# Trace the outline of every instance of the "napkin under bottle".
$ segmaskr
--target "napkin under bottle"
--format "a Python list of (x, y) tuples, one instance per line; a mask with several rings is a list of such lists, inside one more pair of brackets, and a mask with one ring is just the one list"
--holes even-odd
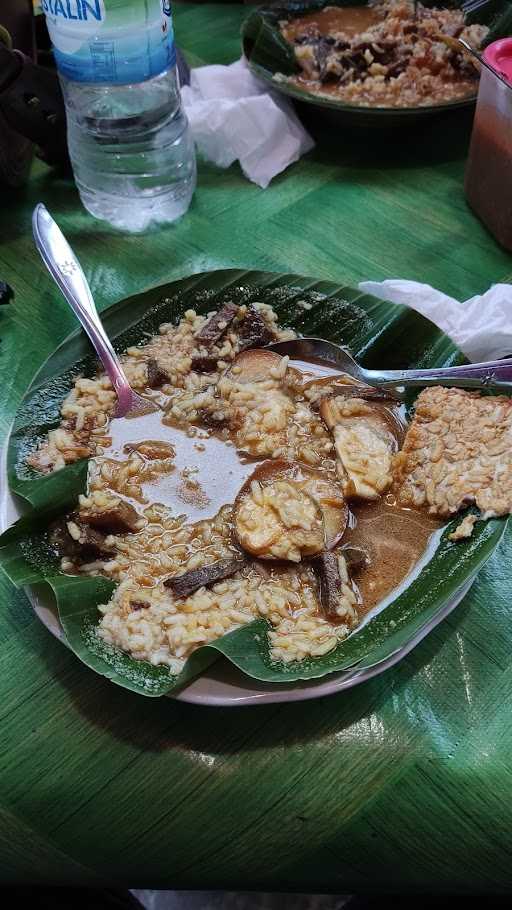
[(273, 178), (314, 146), (314, 142), (299, 121), (289, 101), (271, 90), (251, 73), (244, 58), (229, 66), (213, 65), (191, 70), (190, 86), (184, 85), (181, 90), (183, 104), (199, 154), (221, 167), (229, 167), (235, 160), (239, 160), (243, 173), (252, 181), (265, 189)]

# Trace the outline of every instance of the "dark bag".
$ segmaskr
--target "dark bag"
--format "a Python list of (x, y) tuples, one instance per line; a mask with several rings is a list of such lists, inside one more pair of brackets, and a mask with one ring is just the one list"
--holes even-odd
[(0, 5), (0, 183), (13, 187), (19, 186), (26, 180), (35, 145), (42, 158), (51, 164), (64, 163), (67, 157), (65, 131), (65, 111), (58, 78), (54, 70), (37, 64), (34, 18), (31, 0), (1, 0)]
[[(67, 150), (65, 108), (61, 90), (50, 49), (50, 45), (43, 15), (34, 18), (32, 0), (0, 0), (0, 185), (18, 187), (26, 181), (35, 147), (39, 156), (50, 165), (69, 166)], [(185, 60), (177, 49), (177, 63), (182, 85), (189, 82), (190, 72)], [(38, 25), (36, 42), (34, 24)]]

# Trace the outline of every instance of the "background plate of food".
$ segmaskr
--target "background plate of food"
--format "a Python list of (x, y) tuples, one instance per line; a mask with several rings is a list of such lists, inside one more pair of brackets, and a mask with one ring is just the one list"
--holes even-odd
[(512, 474), (507, 437), (512, 419), (511, 398), (434, 387), (403, 402), (356, 384), (325, 364), (292, 361), (263, 349), (266, 344), (302, 334), (344, 343), (366, 367), (446, 366), (460, 361), (459, 353), (433, 324), (413, 312), (332, 283), (294, 276), (230, 270), (199, 275), (144, 292), (110, 307), (102, 316), (135, 389), (153, 402), (153, 411), (136, 418), (112, 419), (116, 396), (95, 362), (83, 333), (74, 333), (51, 356), (35, 378), (16, 416), (5, 459), (3, 522), (23, 516), (0, 537), (0, 564), (15, 584), (28, 588), (40, 618), (92, 669), (120, 685), (147, 696), (171, 695), (206, 704), (243, 704), (312, 698), (354, 685), (397, 662), (454, 607), (502, 537), (512, 499)]
[(410, 0), (293, 0), (269, 5), (252, 12), (242, 26), (243, 50), (253, 72), (277, 90), (332, 120), (366, 126), (386, 126), (417, 121), (440, 114), (471, 109), (477, 96), (479, 73), (471, 57), (444, 43), (443, 38), (462, 37), (478, 51), (493, 40), (512, 34), (512, 13), (510, 4), (504, 0), (487, 0), (466, 14), (460, 0), (427, 0), (423, 3)]

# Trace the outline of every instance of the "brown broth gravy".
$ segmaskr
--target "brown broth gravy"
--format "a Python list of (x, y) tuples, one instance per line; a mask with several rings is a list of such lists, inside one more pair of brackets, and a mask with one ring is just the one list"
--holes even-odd
[(355, 6), (353, 7), (326, 7), (322, 10), (310, 13), (295, 19), (286, 26), (285, 33), (287, 40), (292, 41), (306, 32), (319, 33), (323, 36), (327, 36), (337, 33), (343, 33), (350, 38), (364, 32), (369, 27), (376, 24), (384, 18), (382, 12), (370, 6)]
[(348, 528), (343, 539), (343, 543), (363, 547), (370, 555), (370, 567), (357, 573), (354, 578), (361, 594), (363, 608), (358, 610), (360, 617), (370, 611), (393, 590), (398, 587), (413, 570), (425, 552), (432, 536), (442, 525), (440, 521), (425, 514), (396, 506), (393, 495), (389, 495), (378, 503), (370, 504), (350, 505), (355, 524)]
[[(198, 427), (192, 437), (180, 428), (162, 422), (162, 411), (127, 420), (112, 420), (109, 432), (113, 443), (98, 456), (121, 462), (126, 461), (130, 450), (147, 441), (168, 444), (175, 453), (171, 470), (164, 473), (155, 481), (143, 484), (143, 493), (147, 501), (164, 504), (176, 515), (184, 515), (193, 522), (214, 517), (224, 505), (233, 503), (239, 491), (260, 462), (237, 451), (233, 443), (217, 437), (209, 430)], [(397, 506), (394, 494), (390, 493), (377, 503), (350, 503), (350, 521), (341, 543), (365, 548), (370, 557), (370, 565), (353, 576), (363, 602), (357, 607), (360, 619), (373, 609), (407, 578), (424, 555), (432, 536), (443, 525), (440, 521), (421, 512)], [(289, 365), (303, 374), (304, 386), (312, 382), (332, 383), (334, 376), (343, 384), (355, 382), (334, 368), (313, 362), (293, 361)], [(388, 409), (405, 430), (406, 426), (404, 408), (399, 404)], [(279, 572), (279, 566), (267, 564), (273, 575)], [(140, 502), (130, 500), (139, 512), (143, 508)]]
[[(162, 422), (162, 412), (158, 411), (130, 419), (112, 420), (109, 432), (113, 444), (104, 451), (104, 456), (121, 462), (127, 460), (128, 454), (125, 448), (147, 440), (163, 441), (173, 446), (175, 453), (172, 472), (162, 474), (157, 481), (142, 484), (143, 493), (149, 501), (158, 502), (171, 508), (176, 515), (185, 514), (190, 522), (214, 517), (223, 505), (233, 502), (242, 485), (253, 472), (258, 463), (238, 453), (232, 443), (218, 438), (207, 430), (198, 427), (195, 435), (191, 437), (181, 429)], [(141, 503), (130, 501), (140, 511)]]

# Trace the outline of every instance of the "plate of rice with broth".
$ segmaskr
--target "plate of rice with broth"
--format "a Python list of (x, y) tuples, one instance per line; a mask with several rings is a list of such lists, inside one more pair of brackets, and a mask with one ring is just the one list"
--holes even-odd
[(104, 314), (105, 327), (116, 340), (131, 386), (153, 405), (146, 415), (114, 419), (116, 394), (88, 351), (86, 339), (77, 332), (54, 353), (36, 377), (17, 415), (8, 447), (6, 469), (12, 497), (3, 519), (23, 516), (0, 537), (0, 564), (17, 585), (27, 586), (40, 617), (90, 667), (121, 685), (149, 696), (170, 695), (212, 705), (308, 698), (349, 687), (385, 669), (405, 654), (454, 607), (501, 538), (512, 503), (512, 458), (507, 441), (512, 428), (512, 399), (440, 387), (423, 390), (410, 402), (363, 384), (323, 362), (295, 361), (265, 348), (274, 342), (311, 334), (344, 343), (366, 364), (436, 366), (453, 361), (456, 352), (447, 338), (425, 319), (347, 288), (292, 276), (227, 271), (195, 276), (118, 303)]
[(320, 110), (350, 114), (355, 124), (359, 110), (361, 123), (368, 125), (421, 117), (438, 112), (467, 108), (474, 103), (478, 91), (479, 69), (475, 58), (456, 46), (456, 39), (462, 39), (479, 52), (492, 40), (509, 34), (512, 23), (508, 4), (484, 2), (467, 14), (459, 2), (416, 2), (412, 0), (337, 0), (291, 1), (258, 9), (249, 15), (242, 29), (244, 52), (254, 73), (272, 84), (274, 88)]

